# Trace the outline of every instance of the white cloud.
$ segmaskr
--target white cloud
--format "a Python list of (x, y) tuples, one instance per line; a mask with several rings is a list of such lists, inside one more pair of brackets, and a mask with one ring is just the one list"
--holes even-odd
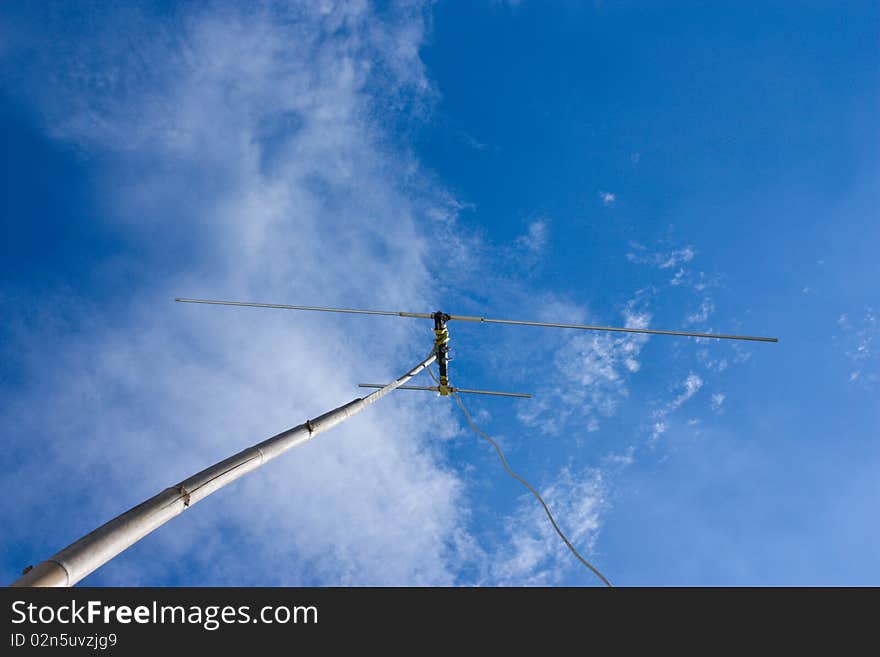
[(687, 245), (676, 248), (660, 248), (653, 250), (638, 242), (630, 242), (631, 251), (625, 256), (630, 262), (649, 266), (664, 272), (671, 270), (675, 272), (668, 282), (671, 287), (684, 287), (692, 289), (700, 293), (717, 284), (715, 280), (708, 278), (705, 272), (692, 269), (691, 264), (697, 255), (697, 251), (692, 245)]
[(474, 137), (470, 134), (464, 131), (459, 131), (457, 134), (468, 147), (480, 152), (487, 150), (488, 145), (480, 141)]
[(686, 247), (678, 251), (674, 251), (666, 255), (661, 263), (656, 265), (662, 269), (666, 269), (674, 267), (681, 263), (691, 262), (695, 254), (694, 250), (690, 247)]
[(546, 248), (548, 236), (548, 221), (545, 219), (540, 219), (532, 222), (528, 225), (526, 234), (519, 237), (515, 240), (515, 244), (523, 250), (530, 258), (538, 258)]
[(705, 381), (699, 376), (691, 371), (679, 385), (680, 392), (672, 399), (654, 412), (652, 422), (649, 427), (649, 444), (654, 443), (669, 430), (670, 426), (668, 419), (670, 415), (674, 413), (696, 394), (702, 387)]
[(705, 323), (715, 310), (714, 304), (710, 298), (704, 298), (701, 303), (699, 310), (688, 315), (685, 320), (687, 324), (701, 324)]
[(735, 363), (743, 363), (750, 360), (752, 356), (752, 349), (751, 345), (745, 345), (740, 342), (734, 342), (732, 341), (729, 346), (734, 353), (733, 359)]
[(880, 380), (880, 353), (875, 346), (880, 334), (880, 324), (873, 308), (867, 306), (858, 319), (853, 320), (848, 313), (841, 314), (837, 323), (841, 330), (841, 335), (838, 341), (842, 343), (842, 348), (846, 357), (851, 362), (851, 368), (848, 379), (849, 382), (857, 382), (869, 388)]
[(710, 405), (712, 409), (717, 411), (720, 410), (726, 398), (726, 395), (722, 393), (712, 393)]
[(682, 385), (683, 390), (670, 404), (667, 408), (670, 413), (681, 407), (681, 405), (694, 396), (698, 390), (703, 386), (703, 380), (698, 374), (690, 373), (685, 379)]
[(696, 352), (697, 359), (707, 370), (720, 373), (724, 371), (728, 368), (729, 364), (727, 357), (717, 357), (713, 356), (717, 350), (717, 344), (711, 352), (709, 348), (702, 348)]
[(657, 420), (652, 423), (649, 442), (654, 442), (658, 440), (668, 430), (669, 426), (665, 421), (661, 420)]
[[(542, 508), (530, 494), (523, 494), (520, 499), (515, 512), (505, 520), (506, 539), (490, 569), (491, 579), (501, 585), (522, 585), (545, 586), (559, 584), (565, 574), (583, 567), (569, 551), (551, 526)], [(589, 561), (594, 550), (602, 513), (608, 508), (607, 487), (601, 473), (596, 470), (586, 470), (576, 473), (565, 467), (554, 479), (552, 484), (540, 489), (558, 524), (578, 551)]]
[[(645, 334), (579, 332), (564, 339), (553, 357), (554, 382), (541, 388), (533, 401), (518, 412), (518, 418), (528, 426), (535, 427), (548, 434), (558, 434), (570, 419), (584, 423), (588, 431), (598, 430), (600, 419), (612, 416), (620, 403), (629, 394), (626, 383), (629, 376), (639, 371), (641, 349), (649, 339)], [(629, 302), (622, 314), (624, 326), (634, 328), (646, 328), (652, 316), (633, 300)]]
[(604, 191), (599, 191), (598, 195), (602, 203), (605, 207), (609, 207), (613, 206), (616, 202), (617, 198), (616, 194), (610, 192)]
[[(404, 195), (396, 181), (415, 166), (385, 138), (381, 118), (388, 102), (416, 106), (430, 96), (418, 55), (423, 29), (417, 6), (379, 22), (365, 3), (287, 8), (277, 5), (219, 12), (193, 10), (176, 28), (162, 26), (126, 7), (110, 18), (94, 16), (93, 32), (72, 41), (41, 44), (46, 53), (27, 77), (54, 82), (31, 96), (53, 136), (112, 165), (95, 175), (104, 213), (137, 253), (121, 266), (150, 271), (147, 288), (132, 290), (130, 302), (51, 297), (39, 301), (59, 314), (22, 321), (13, 345), (26, 352), (29, 383), (9, 398), (2, 413), (17, 464), (2, 473), (4, 491), (24, 491), (4, 516), (9, 540), (33, 546), (35, 560), (46, 556), (115, 514), (228, 454), (357, 396), (357, 379), (398, 375), (430, 349), (430, 330), (414, 323), (368, 318), (314, 317), (279, 311), (173, 305), (174, 295), (192, 295), (325, 305), (422, 308), (433, 295), (419, 224), (432, 212), (443, 214), (443, 199)], [(371, 410), (208, 499), (97, 573), (94, 583), (145, 584), (170, 576), (190, 584), (453, 584), (459, 564), (478, 554), (467, 532), (467, 505), (462, 482), (447, 467), (423, 428), (449, 424), (446, 410), (404, 397), (382, 401), (382, 411)], [(57, 507), (64, 512), (41, 525), (28, 521)], [(56, 332), (61, 317), (76, 329)], [(156, 253), (156, 235), (171, 260)]]
[(677, 250), (665, 251), (651, 252), (645, 247), (636, 243), (631, 243), (631, 246), (635, 247), (635, 251), (628, 253), (626, 257), (631, 262), (639, 264), (647, 264), (662, 269), (668, 269), (676, 267), (683, 263), (687, 263), (694, 259), (696, 252), (690, 245)]
[(606, 456), (603, 460), (605, 463), (614, 466), (627, 466), (632, 464), (635, 460), (634, 453), (635, 455), (635, 450), (634, 446), (630, 445), (621, 453), (613, 453)]

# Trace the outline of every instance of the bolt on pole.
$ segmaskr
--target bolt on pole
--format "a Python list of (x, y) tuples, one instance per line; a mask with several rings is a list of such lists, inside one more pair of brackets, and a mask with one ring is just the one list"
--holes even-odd
[(261, 442), (211, 466), (160, 493), (118, 516), (29, 570), (10, 586), (19, 587), (57, 587), (72, 586), (111, 559), (153, 531), (209, 495), (292, 448), (301, 444), (355, 415), (405, 383), (431, 364), (437, 358), (433, 353), (404, 375), (364, 398), (358, 398), (331, 411)]

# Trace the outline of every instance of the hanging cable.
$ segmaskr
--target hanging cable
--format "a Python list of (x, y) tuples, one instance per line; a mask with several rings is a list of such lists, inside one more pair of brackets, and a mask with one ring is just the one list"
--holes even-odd
[[(608, 587), (612, 587), (610, 581), (596, 568), (585, 559), (581, 555), (568, 539), (556, 522), (548, 506), (535, 488), (527, 481), (513, 471), (509, 466), (503, 452), (497, 442), (475, 425), (468, 410), (457, 394), (453, 392), (452, 396), (462, 410), (470, 427), (479, 435), (489, 442), (495, 449), (504, 468), (509, 475), (526, 487), (541, 504), (555, 531), (575, 557), (587, 568), (591, 571)], [(429, 366), (427, 370), (435, 381), (438, 381)]]

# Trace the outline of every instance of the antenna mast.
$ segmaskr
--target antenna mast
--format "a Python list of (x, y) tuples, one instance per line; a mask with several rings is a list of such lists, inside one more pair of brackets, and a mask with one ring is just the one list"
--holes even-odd
[[(495, 319), (480, 317), (450, 315), (440, 311), (432, 313), (351, 309), (215, 300), (176, 298), (178, 302), (325, 312), (393, 316), (434, 320), (434, 345), (430, 355), (406, 374), (388, 384), (359, 384), (363, 387), (379, 389), (363, 398), (358, 398), (335, 409), (246, 449), (205, 469), (174, 486), (168, 488), (96, 529), (33, 568), (28, 568), (12, 586), (72, 586), (102, 565), (197, 502), (242, 476), (258, 468), (277, 456), (350, 418), (395, 389), (437, 391), (441, 397), (463, 393), (525, 398), (532, 397), (527, 394), (456, 388), (450, 384), (448, 371), (449, 353), (449, 334), (446, 322), (456, 321), (601, 331), (667, 335), (766, 342), (777, 342), (777, 338), (734, 335), (628, 327), (613, 327)], [(403, 385), (436, 360), (439, 368), (438, 385), (429, 387)], [(529, 484), (512, 474), (536, 494)]]
[(405, 383), (431, 364), (436, 358), (433, 353), (406, 374), (364, 398), (358, 398), (331, 411), (261, 442), (207, 468), (174, 486), (168, 488), (151, 498), (118, 516), (24, 573), (11, 587), (59, 587), (72, 586), (102, 565), (153, 531), (209, 495), (278, 456), (355, 415)]

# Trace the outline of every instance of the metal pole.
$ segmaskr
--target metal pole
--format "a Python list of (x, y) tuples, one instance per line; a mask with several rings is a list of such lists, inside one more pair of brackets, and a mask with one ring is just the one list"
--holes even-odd
[(408, 381), (436, 359), (433, 353), (406, 374), (364, 398), (358, 398), (327, 413), (263, 441), (207, 468), (176, 485), (171, 487), (111, 520), (39, 564), (27, 572), (10, 586), (18, 587), (41, 586), (72, 586), (105, 563), (197, 502), (290, 449), (333, 427), (356, 414)]

